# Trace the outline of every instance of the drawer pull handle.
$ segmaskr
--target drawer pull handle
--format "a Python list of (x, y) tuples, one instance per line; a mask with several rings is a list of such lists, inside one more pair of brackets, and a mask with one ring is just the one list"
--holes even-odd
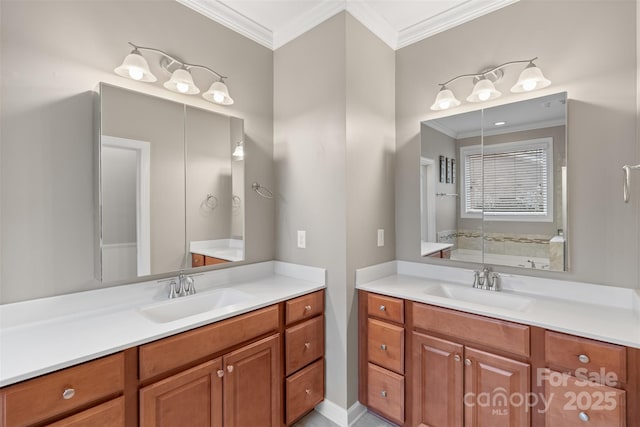
[(585, 364), (590, 362), (590, 358), (586, 355), (584, 354), (580, 354), (578, 357), (578, 359), (580, 362)]
[(222, 369), (218, 369), (220, 370), (217, 370), (217, 375), (220, 379), (221, 378), (224, 376), (224, 371)]
[(467, 358), (465, 358), (464, 362), (466, 366), (471, 366), (472, 364), (472, 363), (471, 359)]
[(62, 394), (63, 399), (68, 400), (74, 397), (75, 395), (75, 389), (71, 388), (68, 388), (64, 390)]
[(381, 350), (385, 351), (387, 350), (387, 346), (385, 344), (381, 344), (381, 347), (380, 345)]
[(305, 311), (311, 311), (312, 308), (311, 305), (306, 305), (304, 308)]
[(310, 342), (306, 342), (304, 345), (306, 349), (310, 349), (311, 345), (311, 343)]
[(386, 312), (386, 307), (384, 305), (380, 305), (379, 310), (384, 312), (385, 310)]
[(234, 369), (233, 365), (228, 365), (227, 367), (227, 371), (230, 373), (232, 373)]
[(305, 391), (306, 395), (310, 395), (311, 394), (311, 390), (310, 389), (306, 389)]
[(584, 412), (580, 412), (578, 415), (578, 416), (581, 421), (587, 422), (591, 419), (590, 418), (588, 414)]
[(387, 397), (387, 391), (383, 391), (385, 390), (381, 391), (381, 396), (385, 398)]
[(460, 362), (461, 360), (461, 356), (457, 354), (454, 356), (454, 360), (457, 362)]

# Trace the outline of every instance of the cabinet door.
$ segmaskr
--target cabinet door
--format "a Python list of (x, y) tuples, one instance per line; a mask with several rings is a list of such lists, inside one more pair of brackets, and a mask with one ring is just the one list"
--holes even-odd
[(463, 349), (462, 345), (415, 332), (413, 332), (413, 353), (412, 358), (413, 374), (411, 379), (413, 390), (413, 419), (410, 425), (418, 427), (441, 427), (462, 426), (463, 418), (463, 365), (462, 361)]
[(224, 378), (224, 393), (223, 402), (225, 427), (245, 427), (250, 426), (273, 427), (280, 426), (281, 420), (280, 406), (281, 388), (280, 335), (278, 334), (246, 346), (225, 356), (223, 362), (225, 371)]
[(47, 425), (50, 427), (124, 427), (125, 423), (124, 418), (124, 397), (122, 396), (100, 405), (95, 406), (72, 416), (66, 418), (55, 423)]
[(163, 426), (168, 427), (184, 426), (195, 427), (222, 427), (222, 362), (220, 358), (195, 367), (143, 388), (140, 391), (140, 426), (145, 427)]
[(530, 365), (506, 358), (467, 347), (465, 351), (465, 392), (464, 396), (465, 416), (465, 427), (528, 427), (530, 423), (530, 412), (527, 406), (528, 396), (530, 389)]

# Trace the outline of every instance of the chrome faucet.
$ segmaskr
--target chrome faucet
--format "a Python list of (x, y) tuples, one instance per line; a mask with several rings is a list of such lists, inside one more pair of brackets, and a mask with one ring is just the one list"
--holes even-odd
[(170, 283), (170, 287), (169, 294), (168, 298), (171, 299), (188, 295), (192, 295), (196, 293), (195, 282), (193, 278), (189, 276), (184, 274), (184, 272), (180, 272), (177, 279), (172, 279)]
[(482, 270), (474, 271), (474, 277), (473, 288), (478, 289), (495, 291), (499, 291), (499, 274), (491, 271), (490, 267), (485, 266)]

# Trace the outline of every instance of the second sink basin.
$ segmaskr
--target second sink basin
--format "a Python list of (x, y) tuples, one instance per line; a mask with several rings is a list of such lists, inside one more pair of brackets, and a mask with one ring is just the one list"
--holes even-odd
[(254, 297), (246, 292), (231, 288), (222, 288), (198, 294), (182, 297), (147, 306), (140, 309), (139, 312), (149, 319), (157, 323), (165, 323), (173, 321), (198, 314), (244, 302)]
[(527, 297), (518, 295), (508, 294), (501, 292), (490, 291), (461, 286), (459, 285), (440, 284), (438, 285), (432, 285), (426, 288), (424, 292), (432, 296), (462, 301), (521, 312), (527, 310), (534, 301)]

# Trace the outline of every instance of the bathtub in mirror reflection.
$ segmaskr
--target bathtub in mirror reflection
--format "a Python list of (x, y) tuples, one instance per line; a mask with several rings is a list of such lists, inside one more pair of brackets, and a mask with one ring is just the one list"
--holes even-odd
[(421, 223), (421, 255), (425, 256), (469, 262), (558, 271), (567, 271), (568, 266), (566, 163), (567, 142), (566, 133), (566, 92), (421, 122), (420, 195)]
[(99, 245), (96, 274), (102, 282), (117, 282), (209, 265), (244, 260), (244, 159), (231, 155), (243, 138), (243, 120), (102, 83), (99, 88), (99, 190), (100, 218), (97, 226)]

